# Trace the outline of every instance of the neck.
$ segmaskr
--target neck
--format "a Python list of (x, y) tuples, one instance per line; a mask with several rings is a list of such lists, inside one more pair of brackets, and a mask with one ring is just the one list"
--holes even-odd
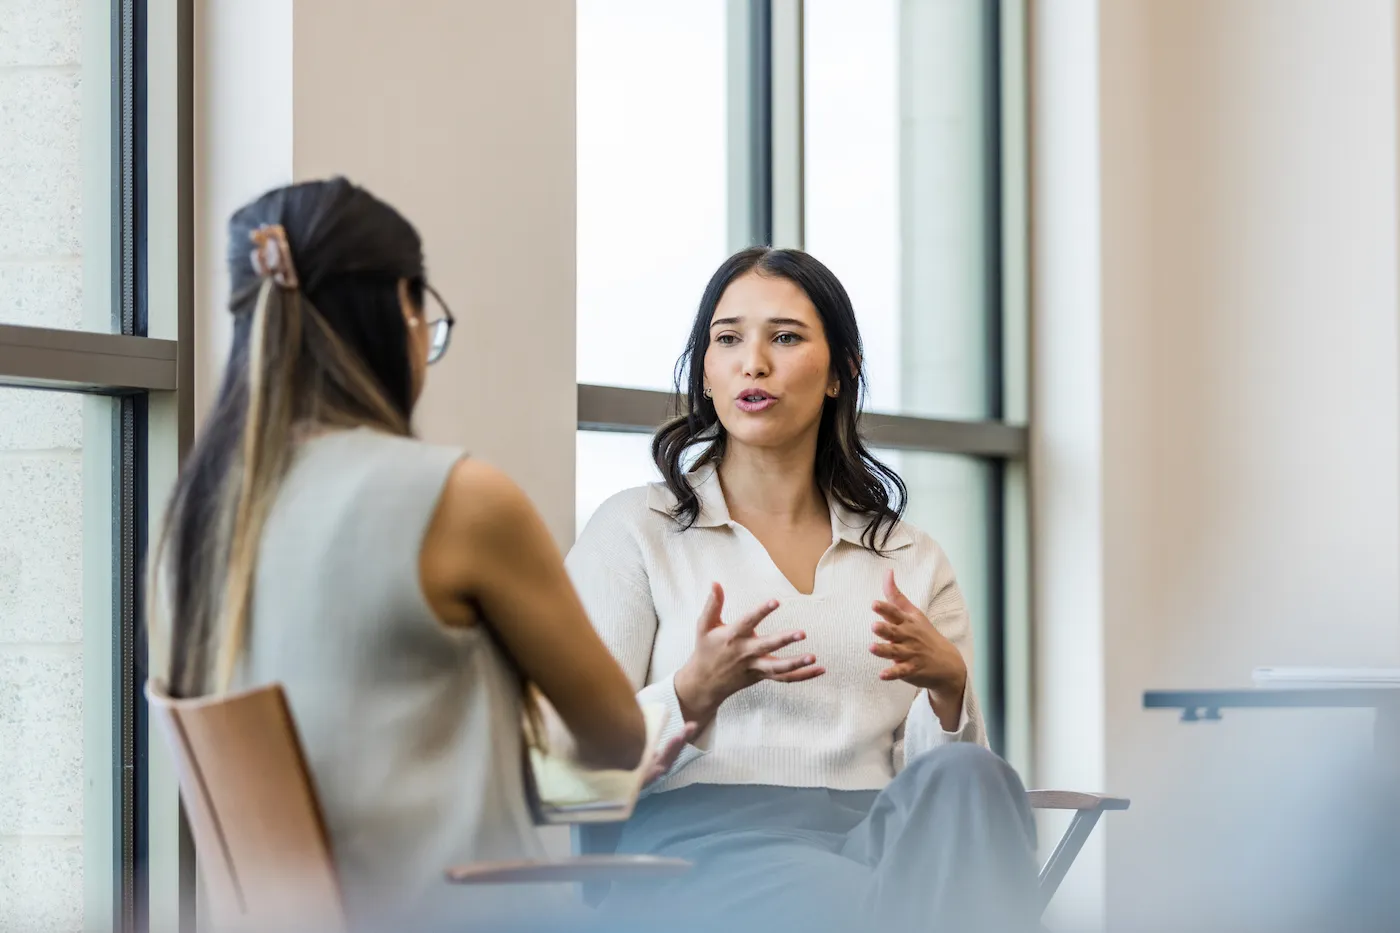
[(756, 448), (735, 442), (731, 437), (724, 456), (718, 467), (718, 474), (731, 515), (760, 515), (766, 518), (792, 524), (828, 516), (828, 507), (815, 479), (816, 435), (784, 448)]

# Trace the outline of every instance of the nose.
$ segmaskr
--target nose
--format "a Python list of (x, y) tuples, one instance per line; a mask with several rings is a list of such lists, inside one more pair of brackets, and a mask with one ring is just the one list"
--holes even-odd
[(746, 378), (758, 378), (771, 374), (771, 367), (763, 341), (750, 341), (747, 345), (746, 351), (742, 359), (743, 373)]

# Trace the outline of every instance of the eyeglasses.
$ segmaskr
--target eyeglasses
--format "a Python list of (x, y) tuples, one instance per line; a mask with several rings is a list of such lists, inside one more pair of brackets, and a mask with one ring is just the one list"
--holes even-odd
[[(427, 363), (431, 365), (441, 359), (448, 348), (455, 319), (447, 305), (432, 286), (424, 281), (424, 315), (429, 331), (429, 344)], [(442, 314), (429, 317), (429, 303), (435, 304)]]

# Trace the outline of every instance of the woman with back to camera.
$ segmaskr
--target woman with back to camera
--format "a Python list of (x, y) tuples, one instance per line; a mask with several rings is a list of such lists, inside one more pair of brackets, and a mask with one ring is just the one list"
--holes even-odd
[(394, 209), (341, 178), (277, 188), (236, 212), (228, 227), (234, 340), (218, 397), (173, 493), (160, 548), (152, 559), (170, 620), (168, 679), (174, 696), (193, 697), (279, 681), (285, 687), (319, 795), (351, 922), (358, 929), (399, 929), (505, 918), (522, 904), (520, 890), (452, 888), (442, 878), (447, 866), (477, 860), (542, 856), (522, 786), (521, 716), (533, 684), (572, 731), (580, 758), (603, 767), (633, 767), (641, 756), (645, 728), (632, 688), (588, 623), (546, 526), (522, 491), (501, 472), (457, 449), (417, 441), (409, 424), (429, 366), (446, 351), (454, 320), (426, 282), (420, 236)]
[[(770, 930), (926, 929), (1012, 933), (1036, 923), (1034, 829), (1025, 793), (1012, 769), (986, 749), (984, 727), (968, 677), (972, 638), (966, 607), (945, 554), (929, 536), (901, 520), (905, 491), (899, 478), (868, 453), (856, 431), (863, 358), (853, 307), (839, 281), (820, 262), (800, 251), (754, 248), (735, 254), (714, 274), (705, 291), (676, 380), (685, 412), (657, 432), (652, 453), (665, 482), (621, 492), (600, 507), (566, 560), (586, 610), (644, 700), (666, 703), (676, 726), (690, 721), (700, 730), (624, 828), (620, 849), (692, 858), (697, 872), (650, 892), (617, 889), (604, 907), (622, 917), (634, 909), (700, 930), (723, 924)], [(681, 463), (697, 448), (700, 453), (688, 473)]]

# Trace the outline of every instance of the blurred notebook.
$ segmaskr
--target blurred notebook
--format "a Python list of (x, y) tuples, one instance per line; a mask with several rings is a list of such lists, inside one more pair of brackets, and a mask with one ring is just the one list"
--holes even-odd
[(669, 715), (665, 705), (652, 703), (642, 707), (646, 728), (646, 741), (640, 766), (633, 770), (589, 770), (569, 758), (544, 753), (533, 747), (529, 749), (527, 783), (536, 822), (540, 824), (563, 824), (624, 821), (630, 817), (640, 793), (644, 776), (655, 756), (660, 736)]
[(1260, 667), (1253, 672), (1254, 685), (1276, 688), (1320, 689), (1331, 688), (1400, 688), (1400, 668), (1282, 667)]

